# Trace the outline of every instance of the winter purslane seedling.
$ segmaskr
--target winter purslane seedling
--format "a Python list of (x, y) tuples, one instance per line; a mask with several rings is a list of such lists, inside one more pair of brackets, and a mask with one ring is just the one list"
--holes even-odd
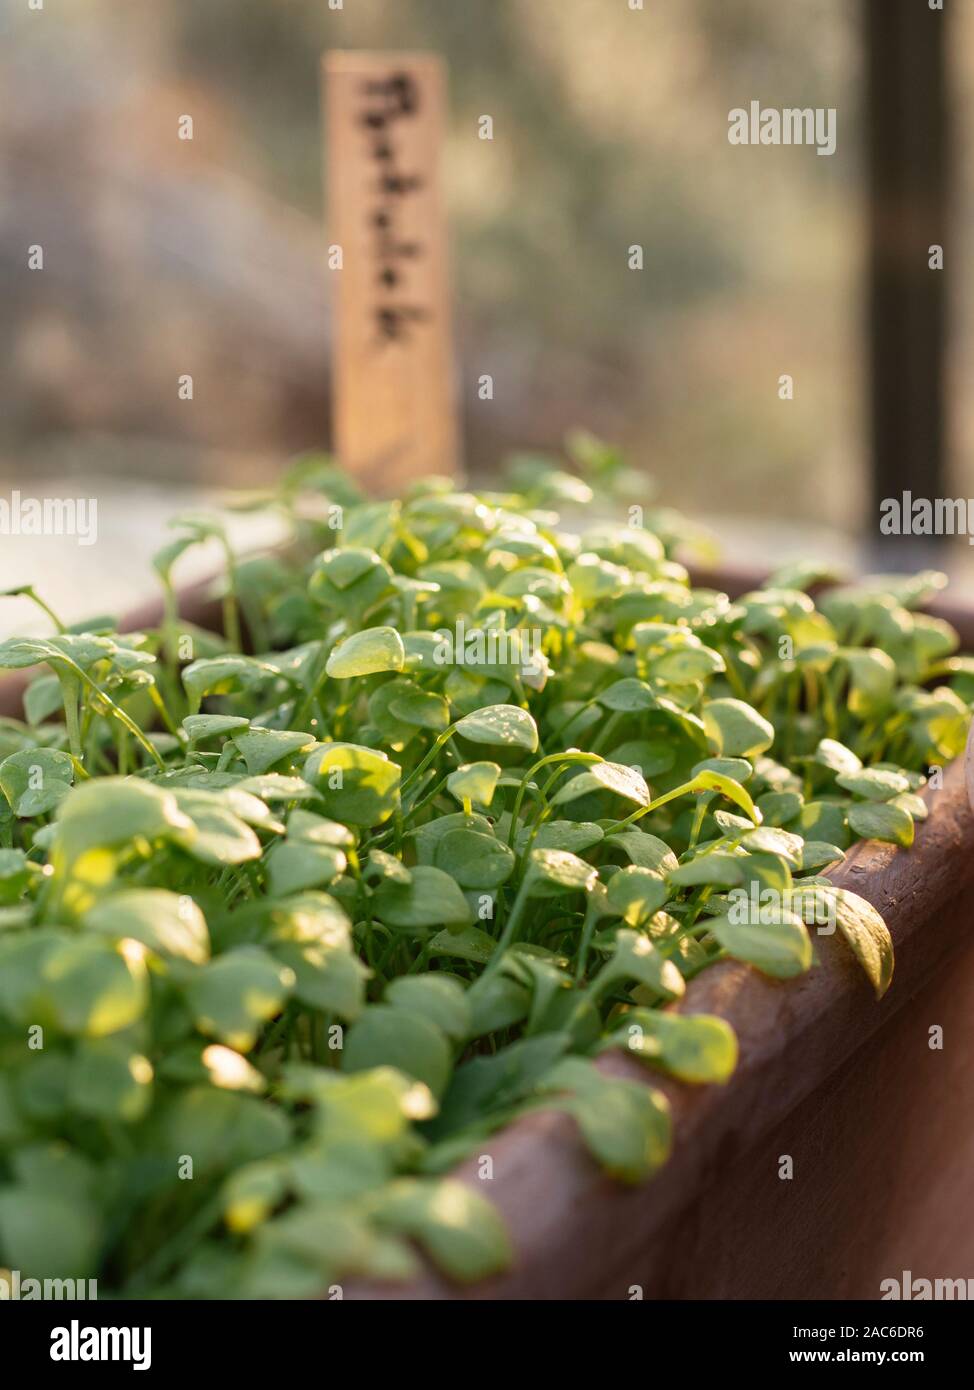
[[(124, 1296), (302, 1296), (354, 1275), (408, 1278), (421, 1250), (454, 1280), (476, 1280), (510, 1259), (509, 1235), (487, 1201), (446, 1174), (520, 1114), (547, 1106), (568, 1112), (597, 1161), (624, 1182), (645, 1179), (668, 1157), (671, 1118), (653, 1071), (699, 1086), (732, 1075), (737, 1042), (724, 1020), (679, 1012), (689, 980), (727, 957), (785, 981), (813, 967), (815, 931), (837, 931), (881, 996), (893, 974), (892, 942), (876, 909), (823, 876), (858, 838), (911, 845), (926, 773), (962, 751), (974, 692), (974, 669), (948, 625), (920, 611), (943, 578), (934, 574), (825, 588), (815, 602), (816, 570), (795, 566), (739, 600), (692, 586), (678, 555), (692, 531), (669, 511), (647, 512), (639, 524), (562, 525), (555, 510), (626, 492), (634, 480), (609, 449), (578, 439), (574, 474), (529, 457), (514, 461), (509, 490), (474, 495), (433, 478), (396, 502), (367, 502), (322, 459), (302, 462), (268, 503), (289, 516), (294, 544), (279, 555), (238, 559), (214, 524), (189, 517), (154, 563), (167, 599), (156, 631), (119, 633), (109, 619), (66, 629), (38, 598), (54, 633), (0, 643), (0, 668), (32, 670), (21, 720), (0, 720), (0, 1264), (32, 1277), (91, 1277)], [(226, 551), (223, 635), (196, 630), (178, 617), (173, 570), (185, 550), (216, 535)], [(621, 1046), (646, 1063), (647, 1084), (604, 1076), (594, 1059)]]

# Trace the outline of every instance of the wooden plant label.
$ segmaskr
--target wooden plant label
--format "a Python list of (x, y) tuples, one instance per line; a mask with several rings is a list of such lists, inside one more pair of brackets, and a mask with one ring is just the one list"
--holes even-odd
[(394, 493), (425, 472), (454, 473), (457, 462), (457, 432), (446, 231), (441, 199), (439, 162), (443, 145), (445, 80), (442, 62), (431, 55), (332, 50), (323, 59), (325, 101), (329, 243), (341, 248), (341, 270), (333, 270), (337, 330), (333, 353), (334, 432), (338, 458), (355, 476), (383, 493)]

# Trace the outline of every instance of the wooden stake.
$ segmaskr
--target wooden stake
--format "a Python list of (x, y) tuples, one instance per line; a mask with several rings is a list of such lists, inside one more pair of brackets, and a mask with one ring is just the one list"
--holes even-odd
[(332, 50), (324, 58), (329, 243), (341, 248), (342, 268), (329, 271), (334, 280), (337, 332), (333, 355), (333, 394), (336, 449), (340, 461), (357, 477), (377, 491), (393, 493), (426, 472), (455, 473), (458, 443), (445, 218), (442, 210), (439, 166), (444, 132), (445, 80), (442, 62), (432, 55)]

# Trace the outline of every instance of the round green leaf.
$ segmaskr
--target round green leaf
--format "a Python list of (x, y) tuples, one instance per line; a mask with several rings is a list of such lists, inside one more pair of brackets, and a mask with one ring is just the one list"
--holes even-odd
[(534, 720), (528, 711), (514, 705), (498, 704), (480, 709), (460, 719), (455, 726), (457, 732), (465, 739), (474, 743), (506, 747), (521, 747), (532, 753), (538, 749), (538, 731)]
[(93, 1039), (80, 1044), (72, 1063), (71, 1091), (74, 1108), (83, 1114), (92, 1115), (105, 1120), (132, 1123), (142, 1118), (151, 1102), (153, 1070), (147, 1058), (114, 1039)]
[(434, 1096), (440, 1096), (445, 1089), (452, 1069), (452, 1052), (446, 1037), (440, 1028), (427, 1018), (387, 1004), (371, 1005), (346, 1032), (342, 1054), (342, 1069), (346, 1072), (359, 1072), (382, 1066), (392, 1066), (428, 1086)]
[(124, 889), (104, 897), (83, 916), (83, 924), (86, 928), (120, 940), (127, 938), (135, 939), (162, 956), (202, 963), (209, 958), (209, 936), (205, 916), (191, 897), (160, 889)]
[(836, 779), (839, 786), (856, 796), (872, 802), (887, 802), (910, 791), (910, 784), (907, 777), (895, 771), (875, 768), (866, 768), (853, 773), (839, 775)]
[(359, 959), (345, 948), (310, 942), (284, 942), (273, 945), (273, 956), (294, 974), (294, 997), (307, 1007), (328, 1013), (333, 1013), (349, 1022), (360, 1016), (365, 1003), (365, 985), (370, 971)]
[(614, 913), (622, 917), (629, 926), (637, 927), (649, 921), (668, 899), (667, 885), (659, 875), (650, 870), (632, 864), (613, 875), (608, 885), (607, 896), (609, 905)]
[(303, 777), (315, 788), (325, 813), (343, 824), (366, 827), (382, 824), (392, 816), (399, 802), (400, 767), (376, 750), (354, 744), (336, 743), (324, 745), (311, 754), (304, 768)]
[(71, 860), (92, 848), (111, 848), (140, 839), (148, 841), (192, 834), (193, 823), (180, 809), (174, 794), (133, 778), (97, 778), (77, 786), (58, 808), (58, 838)]
[(203, 967), (187, 988), (186, 997), (200, 1031), (239, 1051), (246, 1052), (253, 1046), (261, 1027), (279, 1012), (294, 984), (294, 974), (264, 951), (254, 947), (242, 947), (226, 953)]
[(448, 1277), (463, 1283), (470, 1283), (500, 1271), (508, 1265), (512, 1256), (511, 1245), (504, 1226), (494, 1207), (468, 1187), (452, 1180), (432, 1181), (403, 1177), (384, 1189), (372, 1209), (374, 1218), (383, 1228), (409, 1235), (419, 1242), (433, 1261)]
[(766, 750), (773, 743), (775, 734), (773, 726), (749, 704), (736, 698), (724, 698), (707, 702), (703, 709), (704, 722), (708, 736), (716, 746), (719, 753), (724, 756), (750, 757)]
[(567, 851), (535, 848), (530, 853), (530, 872), (532, 884), (532, 896), (551, 896), (553, 892), (574, 891), (589, 892), (597, 880), (597, 871), (577, 856)]
[(218, 792), (178, 789), (173, 794), (181, 811), (190, 818), (191, 827), (186, 833), (175, 837), (190, 856), (204, 863), (220, 866), (240, 864), (260, 857), (262, 852), (259, 839), (251, 828), (232, 811), (232, 797)]
[(447, 777), (447, 788), (459, 802), (468, 799), (472, 802), (485, 807), (491, 804), (501, 769), (495, 762), (481, 761), (462, 765)]
[(38, 816), (53, 811), (66, 796), (74, 779), (74, 765), (68, 753), (46, 748), (32, 748), (13, 753), (0, 764), (0, 786), (16, 816), (23, 818)]
[(315, 745), (314, 736), (299, 731), (250, 728), (248, 732), (235, 735), (232, 742), (243, 759), (250, 776), (259, 776), (282, 762), (291, 762), (299, 753), (308, 751)]
[(405, 661), (405, 653), (402, 638), (396, 630), (390, 627), (374, 627), (352, 634), (341, 641), (331, 652), (326, 665), (326, 673), (330, 678), (345, 679), (389, 671), (402, 671)]
[(71, 1035), (99, 1038), (125, 1029), (142, 1017), (148, 1004), (148, 987), (144, 963), (136, 953), (115, 947), (100, 937), (80, 936), (57, 945), (45, 956), (42, 967), (45, 1004), (59, 1030)]
[(409, 930), (421, 930), (436, 926), (469, 924), (472, 920), (471, 910), (458, 885), (450, 875), (433, 866), (418, 865), (411, 870), (411, 882), (404, 884), (385, 879), (380, 885), (373, 898), (373, 914), (388, 926)]
[(789, 978), (807, 971), (812, 962), (812, 947), (810, 938), (802, 920), (791, 911), (781, 910), (771, 915), (777, 920), (753, 924), (732, 922), (726, 915), (707, 920), (707, 927), (730, 957), (752, 964), (763, 973), (776, 978)]
[(651, 799), (649, 789), (642, 774), (634, 768), (606, 761), (595, 765), (578, 774), (567, 782), (552, 799), (552, 805), (565, 804), (591, 792), (609, 791), (636, 805), (647, 806)]
[(652, 1063), (683, 1081), (701, 1084), (719, 1084), (727, 1081), (735, 1069), (738, 1053), (737, 1039), (733, 1030), (723, 1018), (707, 1015), (691, 1015), (640, 1009), (626, 1013), (614, 1038), (642, 1060)]
[(459, 1041), (470, 1035), (471, 1025), (471, 1012), (465, 991), (458, 981), (439, 972), (404, 976), (393, 981), (386, 988), (384, 998), (388, 1004), (428, 1019), (437, 1025), (447, 1036)]
[(854, 804), (848, 808), (848, 824), (855, 834), (864, 839), (874, 839), (892, 843), (908, 848), (912, 845), (915, 833), (913, 820), (910, 814), (900, 806), (889, 803), (864, 802)]
[(331, 845), (291, 840), (274, 844), (267, 857), (268, 882), (272, 895), (282, 896), (330, 884), (345, 869), (346, 857), (343, 851)]
[(435, 865), (453, 878), (464, 889), (474, 890), (499, 888), (510, 876), (515, 866), (515, 856), (510, 848), (493, 837), (473, 830), (457, 829), (449, 832), (436, 843)]
[(448, 727), (450, 720), (450, 710), (448, 701), (442, 696), (433, 692), (414, 690), (396, 696), (391, 699), (389, 707), (392, 716), (403, 723), (417, 728), (428, 729), (438, 733), (442, 732)]

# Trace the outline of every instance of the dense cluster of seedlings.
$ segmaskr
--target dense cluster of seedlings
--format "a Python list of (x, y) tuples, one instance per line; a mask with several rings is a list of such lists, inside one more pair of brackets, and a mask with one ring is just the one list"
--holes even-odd
[[(723, 1019), (679, 1013), (688, 980), (727, 956), (781, 979), (810, 969), (821, 924), (842, 934), (880, 995), (890, 983), (893, 948), (877, 911), (824, 876), (856, 838), (911, 845), (925, 775), (961, 751), (974, 695), (974, 666), (947, 625), (917, 611), (943, 578), (932, 574), (809, 591), (827, 576), (796, 566), (739, 600), (693, 586), (679, 557), (694, 533), (672, 512), (633, 507), (612, 521), (634, 480), (610, 450), (579, 438), (573, 474), (536, 458), (515, 461), (508, 491), (473, 494), (432, 478), (398, 501), (366, 502), (323, 458), (302, 461), (266, 503), (288, 519), (292, 544), (277, 555), (238, 560), (215, 525), (185, 517), (155, 564), (166, 594), (166, 616), (156, 631), (119, 633), (110, 618), (55, 632), (0, 644), (0, 668), (34, 668), (21, 720), (0, 721), (0, 1263), (38, 1277), (87, 1275), (128, 1296), (309, 1296), (350, 1275), (407, 1278), (421, 1249), (452, 1278), (475, 1280), (509, 1260), (509, 1238), (488, 1200), (446, 1176), (462, 1155), (488, 1153), (491, 1133), (538, 1106), (568, 1111), (596, 1159), (621, 1180), (642, 1180), (667, 1159), (671, 1119), (653, 1070), (696, 1084), (725, 1082), (735, 1068), (736, 1039)], [(223, 636), (194, 629), (177, 615), (172, 570), (185, 549), (216, 537), (226, 548)], [(647, 1084), (605, 1077), (594, 1058), (621, 1045), (647, 1063)]]

